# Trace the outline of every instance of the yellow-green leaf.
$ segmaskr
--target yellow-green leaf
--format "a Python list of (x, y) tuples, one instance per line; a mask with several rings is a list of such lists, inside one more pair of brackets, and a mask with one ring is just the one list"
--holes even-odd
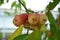
[(26, 40), (28, 36), (27, 34), (23, 34), (25, 35), (20, 35), (13, 39), (14, 40)]
[(14, 1), (11, 6), (12, 9), (15, 5), (16, 7), (16, 1)]
[(22, 25), (17, 29), (16, 30), (13, 34), (12, 32), (12, 36), (11, 34), (9, 38), (7, 39), (9, 40), (13, 40), (16, 36), (21, 35), (22, 35), (22, 33), (23, 25)]
[(27, 40), (41, 40), (41, 38), (42, 32), (39, 30), (35, 30), (28, 36)]

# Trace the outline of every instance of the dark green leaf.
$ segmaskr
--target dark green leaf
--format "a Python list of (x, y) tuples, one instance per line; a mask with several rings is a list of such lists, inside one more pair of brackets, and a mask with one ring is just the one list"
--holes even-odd
[(49, 21), (50, 23), (50, 29), (52, 33), (54, 36), (50, 38), (47, 39), (54, 40), (59, 40), (58, 32), (59, 34), (56, 24), (56, 22), (51, 12), (49, 11), (52, 10), (53, 10), (59, 2), (60, 0), (53, 0), (53, 2), (51, 2), (47, 5), (46, 9), (48, 10), (46, 13)]
[(59, 1), (60, 1), (60, 0), (53, 0), (54, 2)]
[(20, 35), (14, 38), (13, 40), (26, 40), (26, 39), (28, 35), (26, 34), (22, 35)]
[(59, 14), (60, 12), (60, 8), (58, 8)]
[(12, 9), (15, 5), (16, 7), (16, 1), (14, 1), (11, 6)]
[(2, 4), (0, 0), (0, 2), (0, 7)]
[(0, 7), (4, 2), (4, 0), (0, 0)]
[(50, 38), (52, 39), (53, 38), (55, 38), (57, 40), (58, 40), (59, 36), (58, 38), (58, 31), (55, 20), (51, 12), (49, 11), (46, 13), (48, 18), (50, 22), (50, 29), (52, 33), (54, 36)]
[(51, 10), (55, 8), (55, 6), (60, 2), (57, 0), (53, 2), (51, 2), (49, 3), (46, 8), (48, 9), (46, 10)]
[(4, 3), (4, 0), (1, 0), (1, 3)]
[(56, 23), (54, 18), (51, 12), (49, 11), (46, 13), (50, 23), (50, 26), (53, 28), (50, 30), (54, 31), (55, 34), (57, 31), (56, 24), (54, 23)]
[(48, 37), (48, 40), (57, 40), (52, 37)]
[[(58, 40), (60, 39), (60, 35), (59, 37), (60, 33), (60, 8), (58, 8), (59, 14), (57, 17), (56, 22), (58, 29)], [(58, 24), (59, 24), (59, 25), (58, 26)]]

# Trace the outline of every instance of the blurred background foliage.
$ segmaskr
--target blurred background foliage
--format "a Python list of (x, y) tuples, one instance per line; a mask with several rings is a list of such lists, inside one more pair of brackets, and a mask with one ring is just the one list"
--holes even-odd
[[(18, 11), (21, 10), (22, 10), (21, 5), (20, 3), (17, 3), (17, 1), (14, 1), (11, 5), (11, 9), (14, 9), (14, 15), (18, 14)], [(4, 0), (0, 0), (0, 5), (1, 7), (4, 3)], [(6, 13), (9, 17), (10, 16), (10, 12), (6, 11), (5, 10), (5, 15)], [(26, 5), (26, 4), (24, 0), (21, 0), (22, 4), (24, 4), (25, 7)], [(10, 0), (6, 0), (7, 4), (9, 1)]]
[(0, 33), (0, 38), (2, 38), (2, 33)]

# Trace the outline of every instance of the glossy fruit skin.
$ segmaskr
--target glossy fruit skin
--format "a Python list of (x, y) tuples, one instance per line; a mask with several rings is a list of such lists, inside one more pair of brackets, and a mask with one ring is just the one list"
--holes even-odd
[(30, 27), (31, 30), (39, 29), (38, 28), (39, 23), (45, 24), (46, 20), (46, 15), (44, 14), (40, 14), (36, 13), (38, 14), (34, 13), (29, 14), (23, 13), (21, 14), (19, 14), (14, 17), (13, 21), (14, 25), (18, 27), (22, 24), (24, 25), (24, 28), (26, 28)]
[(28, 20), (29, 24), (33, 25), (37, 25), (38, 24), (40, 19), (38, 15), (39, 14), (29, 14), (28, 16)]
[(25, 29), (26, 28), (27, 28), (29, 24), (27, 20), (23, 23)]
[(21, 25), (22, 24), (28, 19), (28, 15), (26, 14), (18, 14), (20, 15), (16, 15), (13, 21), (14, 25), (17, 26)]

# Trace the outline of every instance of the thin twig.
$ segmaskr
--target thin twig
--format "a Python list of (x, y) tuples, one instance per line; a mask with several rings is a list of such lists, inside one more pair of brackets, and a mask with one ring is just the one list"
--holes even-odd
[(23, 5), (22, 6), (26, 9), (25, 10), (30, 12), (35, 13), (34, 11), (30, 10), (27, 9), (25, 5), (20, 1), (22, 0), (18, 0), (19, 3)]
[(29, 34), (29, 27), (27, 30), (27, 34)]

